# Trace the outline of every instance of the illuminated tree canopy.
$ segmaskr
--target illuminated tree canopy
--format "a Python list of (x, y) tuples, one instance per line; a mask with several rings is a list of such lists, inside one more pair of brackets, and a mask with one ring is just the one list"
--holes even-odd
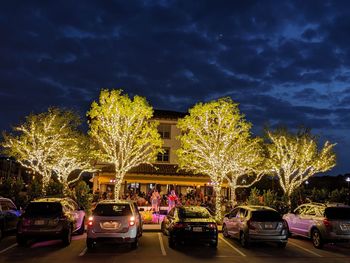
[(72, 126), (76, 127), (79, 120), (76, 114), (70, 111), (65, 111), (55, 108), (51, 108), (46, 112), (38, 114), (32, 114), (26, 117), (25, 122), (13, 128), (14, 132), (11, 134), (3, 133), (4, 139), (2, 143), (3, 152), (9, 156), (13, 156), (20, 164), (29, 169), (42, 176), (44, 193), (52, 174), (53, 170), (62, 159), (63, 158), (68, 158), (71, 152), (67, 152), (67, 145), (71, 145), (73, 141), (72, 134)]
[(216, 195), (216, 216), (219, 220), (221, 216), (221, 206), (220, 193), (223, 182), (231, 174), (231, 178), (235, 178), (238, 170), (240, 175), (242, 170), (239, 165), (249, 165), (249, 161), (245, 160), (244, 148), (254, 141), (249, 142), (250, 132), (251, 124), (246, 121), (238, 108), (238, 104), (234, 103), (230, 98), (223, 98), (206, 103), (199, 103), (189, 110), (189, 115), (178, 121), (178, 128), (183, 132), (180, 138), (181, 146), (177, 152), (179, 159), (179, 166), (184, 169), (196, 173), (205, 174), (209, 176), (213, 184), (213, 188)]
[(274, 175), (278, 176), (280, 184), (290, 203), (290, 197), (294, 190), (309, 178), (318, 173), (328, 171), (336, 165), (336, 156), (333, 150), (335, 144), (326, 141), (322, 149), (318, 148), (316, 137), (311, 135), (311, 133), (307, 130), (301, 130), (295, 134), (289, 132), (285, 129), (278, 129), (274, 131), (267, 131), (267, 137), (269, 141), (267, 145), (268, 156), (265, 163)]
[(119, 199), (120, 188), (125, 174), (132, 168), (144, 163), (150, 163), (156, 159), (157, 154), (161, 151), (162, 141), (157, 129), (158, 122), (150, 120), (153, 115), (153, 110), (144, 97), (136, 96), (131, 100), (127, 95), (123, 95), (121, 90), (102, 90), (99, 98), (99, 102), (93, 102), (90, 110), (87, 114), (89, 118), (89, 125), (90, 127), (89, 134), (97, 145), (96, 156), (100, 161), (114, 164), (115, 170), (115, 198)]

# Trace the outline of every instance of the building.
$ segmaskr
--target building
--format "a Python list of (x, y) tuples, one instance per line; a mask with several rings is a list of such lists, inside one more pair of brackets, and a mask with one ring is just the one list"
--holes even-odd
[[(122, 186), (122, 194), (129, 190), (137, 190), (147, 193), (155, 187), (165, 195), (170, 190), (175, 189), (177, 193), (185, 194), (189, 187), (199, 190), (205, 195), (211, 195), (213, 193), (209, 176), (203, 175), (198, 175), (178, 169), (178, 159), (175, 151), (180, 147), (180, 141), (176, 138), (180, 135), (180, 131), (176, 126), (178, 119), (183, 118), (186, 114), (184, 113), (171, 111), (155, 110), (153, 118), (159, 122), (158, 130), (164, 142), (163, 144), (164, 154), (158, 154), (157, 159), (153, 166), (144, 164), (134, 168), (125, 176)], [(113, 192), (114, 186), (114, 170), (112, 165), (100, 163), (96, 166), (101, 170), (93, 175), (93, 190), (96, 191), (97, 189), (101, 192)], [(228, 191), (225, 187), (222, 194), (228, 196)]]

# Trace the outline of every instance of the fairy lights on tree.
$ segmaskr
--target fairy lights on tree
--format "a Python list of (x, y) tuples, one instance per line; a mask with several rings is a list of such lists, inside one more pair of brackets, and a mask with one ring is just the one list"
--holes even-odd
[(153, 114), (153, 110), (144, 97), (136, 96), (131, 100), (127, 95), (123, 95), (121, 90), (102, 90), (99, 98), (99, 102), (93, 102), (90, 110), (87, 114), (89, 118), (89, 125), (90, 127), (89, 134), (95, 142), (97, 146), (96, 155), (100, 161), (114, 164), (115, 170), (115, 190), (114, 188), (115, 199), (119, 199), (119, 193), (125, 174), (132, 168), (144, 163), (150, 163), (156, 159), (157, 154), (161, 151), (162, 141), (158, 132), (157, 127), (158, 123), (151, 120)]
[(189, 110), (189, 115), (178, 121), (178, 128), (183, 132), (180, 137), (181, 145), (177, 152), (179, 159), (179, 164), (180, 168), (196, 173), (208, 175), (210, 177), (216, 197), (216, 217), (219, 221), (221, 217), (221, 190), (223, 182), (234, 169), (234, 163), (233, 159), (241, 158), (240, 163), (236, 163), (237, 166), (243, 163), (244, 155), (243, 156), (244, 147), (248, 145), (243, 141), (249, 137), (249, 131), (252, 125), (246, 121), (238, 108), (238, 104), (234, 103), (230, 98), (222, 98), (218, 100), (205, 103), (199, 103)]
[(64, 150), (64, 145), (67, 141), (65, 134), (70, 124), (66, 119), (73, 120), (71, 112), (66, 111), (62, 111), (56, 108), (51, 108), (46, 112), (38, 114), (32, 114), (26, 117), (25, 122), (13, 128), (13, 133), (11, 134), (3, 133), (4, 140), (1, 145), (5, 154), (13, 157), (23, 166), (33, 171), (34, 173), (42, 176), (43, 186), (43, 191), (44, 193), (51, 177), (53, 164), (57, 161), (57, 156), (63, 155)]
[(266, 162), (268, 167), (279, 179), (280, 184), (288, 200), (289, 207), (290, 205), (290, 197), (293, 191), (312, 176), (318, 173), (328, 171), (336, 165), (336, 156), (333, 150), (335, 144), (326, 141), (322, 149), (318, 148), (316, 137), (311, 135), (310, 131), (304, 129), (295, 134), (289, 132), (285, 129), (278, 129), (274, 131), (267, 131), (267, 137), (269, 141), (267, 145), (268, 155)]

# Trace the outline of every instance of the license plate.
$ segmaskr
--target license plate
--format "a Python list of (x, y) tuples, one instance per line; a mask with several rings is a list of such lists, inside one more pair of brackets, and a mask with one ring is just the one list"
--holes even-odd
[(112, 221), (108, 222), (103, 222), (102, 224), (102, 228), (107, 229), (118, 229), (120, 227), (120, 223), (119, 222), (115, 222)]
[(271, 224), (265, 224), (265, 228), (268, 229), (272, 229), (273, 227), (273, 225)]
[(35, 220), (34, 223), (36, 225), (44, 225), (45, 223), (45, 221), (43, 220)]
[(341, 224), (340, 226), (341, 230), (345, 231), (349, 231), (350, 229), (350, 224)]
[(192, 230), (194, 232), (202, 232), (202, 230), (203, 232), (202, 227), (193, 227)]

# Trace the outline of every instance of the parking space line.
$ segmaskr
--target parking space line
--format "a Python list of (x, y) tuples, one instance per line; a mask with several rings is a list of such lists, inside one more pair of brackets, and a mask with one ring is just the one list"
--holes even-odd
[(244, 254), (244, 253), (234, 246), (229, 242), (222, 237), (220, 236), (218, 237), (230, 247), (242, 256), (245, 257), (247, 256)]
[(0, 255), (1, 254), (17, 246), (17, 243), (13, 244), (10, 246), (0, 251)]
[(159, 233), (158, 234), (160, 245), (161, 251), (163, 256), (166, 256), (167, 255), (164, 245), (162, 237), (162, 235), (163, 234)]
[(84, 256), (85, 255), (87, 251), (87, 247), (85, 247), (83, 251), (78, 255), (80, 256)]
[(323, 257), (322, 255), (315, 252), (309, 249), (303, 247), (293, 242), (292, 243), (289, 239), (288, 244), (290, 244), (301, 249), (314, 255), (319, 257)]

